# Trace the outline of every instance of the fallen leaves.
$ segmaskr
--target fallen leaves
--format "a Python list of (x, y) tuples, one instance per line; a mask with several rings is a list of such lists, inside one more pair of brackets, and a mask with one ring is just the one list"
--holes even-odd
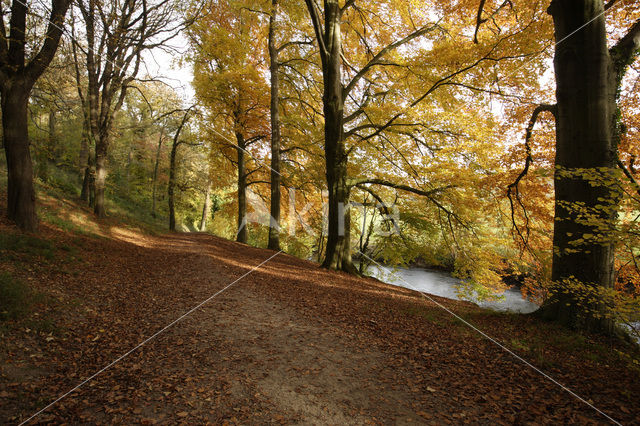
[[(417, 424), (426, 420), (444, 423), (546, 422), (550, 423), (602, 421), (598, 415), (485, 340), (467, 334), (444, 314), (414, 294), (371, 281), (325, 271), (308, 262), (282, 255), (245, 278), (230, 290), (97, 377), (54, 408), (43, 419), (60, 423), (80, 418), (86, 423), (212, 423), (216, 424), (263, 423), (343, 423), (346, 418), (362, 423), (383, 423), (392, 418)], [(0, 379), (0, 419), (24, 418), (43, 402), (55, 399), (263, 260), (267, 252), (205, 235), (139, 236), (145, 242), (139, 246), (115, 240), (82, 240), (83, 251), (90, 266), (80, 266), (78, 275), (61, 280), (49, 266), (33, 267), (34, 283), (63, 296), (57, 307), (43, 307), (38, 317), (54, 318), (60, 332), (44, 332), (31, 325), (18, 325), (2, 338), (4, 362)], [(578, 362), (563, 360), (561, 352), (558, 356), (562, 370), (550, 372), (617, 418), (632, 423), (637, 419), (640, 385), (611, 359), (606, 371), (585, 370)], [(473, 308), (462, 303), (441, 300), (454, 309), (472, 313)], [(499, 334), (501, 324), (489, 319), (481, 326)], [(438, 321), (410, 313), (421, 309)], [(523, 321), (522, 332), (536, 332)], [(557, 354), (551, 347), (544, 356)], [(55, 238), (70, 238), (56, 233)]]

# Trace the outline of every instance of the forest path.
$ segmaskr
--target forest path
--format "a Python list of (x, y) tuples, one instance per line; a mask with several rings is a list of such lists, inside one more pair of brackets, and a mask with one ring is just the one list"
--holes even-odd
[[(229, 284), (239, 281), (34, 419), (41, 422), (239, 424), (327, 424), (492, 423), (561, 422), (570, 423), (603, 422), (604, 418), (447, 314), (419, 294), (371, 280), (323, 270), (314, 264), (280, 253), (250, 273), (252, 269), (276, 253), (202, 234), (144, 235), (125, 228), (110, 227), (106, 239), (76, 238), (69, 242), (82, 251), (83, 267), (61, 265), (31, 273), (22, 270), (23, 277), (52, 294), (56, 305), (45, 312), (55, 318), (56, 330), (50, 333), (19, 329), (11, 339), (4, 338), (0, 382), (0, 418), (20, 422)], [(623, 369), (605, 372), (591, 371), (560, 352), (566, 364), (551, 366), (552, 374), (608, 412), (640, 422), (634, 397), (639, 386)], [(465, 302), (437, 300), (495, 332), (525, 328), (530, 319), (506, 318), (514, 324), (496, 324), (496, 317)], [(46, 230), (56, 238), (67, 238), (54, 230)]]

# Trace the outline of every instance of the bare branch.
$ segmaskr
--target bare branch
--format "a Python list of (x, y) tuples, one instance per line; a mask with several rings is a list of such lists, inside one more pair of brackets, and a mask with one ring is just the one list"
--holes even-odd
[[(540, 113), (545, 112), (550, 112), (555, 118), (557, 107), (556, 105), (543, 104), (536, 107), (533, 112), (527, 127), (525, 137), (525, 145), (526, 155), (524, 168), (516, 178), (514, 182), (508, 185), (507, 192), (507, 196), (510, 203), (512, 227), (522, 241), (524, 247), (528, 247), (529, 231), (529, 219), (524, 205), (521, 200), (518, 186), (520, 182), (527, 174), (530, 166), (533, 162), (530, 143), (534, 126)], [(525, 218), (525, 222), (526, 236), (523, 235), (515, 219), (515, 208), (512, 194), (515, 194), (516, 201), (522, 210)]]

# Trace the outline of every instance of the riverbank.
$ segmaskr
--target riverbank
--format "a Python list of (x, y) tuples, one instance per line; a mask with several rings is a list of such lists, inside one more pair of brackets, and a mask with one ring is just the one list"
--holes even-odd
[(523, 297), (518, 287), (509, 288), (492, 300), (480, 300), (465, 294), (461, 294), (459, 288), (462, 284), (460, 280), (452, 276), (450, 272), (416, 267), (389, 267), (379, 264), (368, 267), (368, 275), (389, 284), (454, 300), (467, 300), (483, 308), (490, 309), (496, 311), (526, 314), (536, 311), (539, 306)]
[[(57, 217), (56, 225), (43, 223), (41, 236), (22, 236), (4, 220), (0, 221), (2, 240), (0, 266), (16, 282), (22, 282), (33, 296), (28, 310), (0, 323), (0, 422), (19, 423), (216, 293), (221, 293), (37, 417), (41, 422), (134, 423), (281, 423), (350, 424), (375, 423), (605, 423), (607, 419), (417, 292), (322, 269), (311, 262), (201, 234), (148, 235), (136, 228), (113, 220), (95, 221), (89, 211), (70, 202), (44, 200), (44, 207)], [(628, 348), (597, 336), (576, 334), (528, 316), (490, 312), (468, 303), (431, 296), (433, 300), (473, 324), (613, 418), (626, 424), (639, 423), (640, 376)], [(83, 233), (76, 232), (68, 223), (82, 224)]]

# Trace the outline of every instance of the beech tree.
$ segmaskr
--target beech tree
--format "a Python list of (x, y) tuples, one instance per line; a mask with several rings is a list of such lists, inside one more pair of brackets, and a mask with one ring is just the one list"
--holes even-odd
[(172, 145), (170, 155), (169, 175), (168, 188), (169, 222), (169, 229), (172, 231), (176, 231), (175, 197), (176, 177), (176, 162), (178, 149), (181, 144), (196, 145), (179, 138), (190, 117), (193, 107), (189, 107), (185, 112), (174, 134), (172, 141)]
[(281, 142), (279, 102), (279, 62), (278, 55), (279, 51), (276, 40), (277, 34), (277, 24), (279, 4), (279, 0), (271, 0), (271, 12), (269, 16), (268, 45), (270, 80), (270, 113), (271, 135), (270, 210), (270, 218), (268, 242), (268, 248), (274, 250), (280, 250), (280, 217), (281, 193), (280, 189), (281, 181), (281, 170), (280, 166), (281, 152)]
[[(0, 5), (0, 15), (2, 27), (0, 33), (0, 85), (3, 133), (3, 142), (6, 154), (8, 174), (7, 209), (8, 218), (16, 223), (21, 229), (32, 232), (37, 230), (36, 199), (33, 183), (33, 168), (29, 145), (27, 117), (28, 103), (32, 88), (54, 57), (62, 34), (65, 16), (71, 0), (52, 0), (48, 22), (40, 38), (35, 42), (40, 44), (39, 50), (32, 50), (33, 40), (28, 39), (27, 17), (29, 13), (46, 12), (49, 8), (38, 10), (37, 6), (30, 6), (21, 0), (13, 0), (9, 13), (5, 9), (5, 4)], [(9, 26), (7, 33), (6, 25), (7, 14)]]
[[(534, 54), (527, 46), (527, 31), (537, 29), (535, 24), (517, 25), (507, 22), (504, 29), (475, 49), (464, 51), (451, 48), (453, 33), (464, 34), (469, 24), (450, 14), (463, 12), (444, 5), (431, 5), (431, 11), (442, 18), (433, 23), (426, 14), (419, 14), (412, 5), (403, 5), (393, 8), (386, 4), (384, 19), (376, 11), (379, 5), (364, 1), (346, 1), (341, 7), (338, 1), (324, 1), (322, 11), (314, 0), (307, 0), (306, 4), (318, 42), (323, 76), (324, 149), (329, 203), (327, 247), (323, 267), (354, 272), (351, 262), (349, 197), (353, 187), (363, 188), (368, 183), (401, 189), (397, 182), (377, 178), (359, 177), (353, 181), (348, 177), (349, 155), (365, 144), (386, 148), (376, 150), (385, 158), (390, 149), (401, 154), (404, 169), (401, 173), (417, 178), (410, 162), (396, 147), (396, 140), (406, 138), (417, 144), (428, 144), (428, 139), (439, 132), (424, 124), (423, 108), (440, 92), (458, 88), (458, 93), (449, 93), (449, 105), (465, 90), (499, 95), (501, 91), (487, 89), (478, 80), (487, 74), (494, 74), (498, 63), (518, 60)], [(443, 192), (443, 188), (411, 188), (443, 210), (448, 217), (456, 219), (457, 215), (433, 197), (436, 192)], [(448, 122), (438, 131), (446, 135)], [(432, 63), (419, 64), (427, 55)], [(431, 55), (432, 51), (443, 53), (442, 58)], [(385, 24), (372, 25), (383, 19)], [(474, 81), (469, 75), (477, 76)]]
[[(553, 245), (549, 295), (540, 311), (540, 315), (570, 326), (592, 329), (612, 333), (614, 326), (612, 312), (614, 303), (611, 299), (616, 282), (615, 263), (617, 214), (622, 195), (618, 167), (624, 167), (618, 158), (618, 148), (623, 127), (618, 101), (624, 76), (629, 66), (637, 56), (640, 45), (640, 18), (624, 29), (616, 22), (617, 29), (623, 34), (617, 41), (609, 39), (606, 19), (608, 10), (619, 5), (616, 0), (605, 3), (601, 0), (553, 0), (547, 11), (553, 18), (555, 41), (554, 67), (556, 103), (539, 105), (534, 110), (526, 132), (525, 144), (527, 152), (525, 168), (509, 187), (508, 194), (512, 203), (512, 216), (514, 199), (520, 202), (517, 185), (527, 173), (532, 162), (530, 141), (533, 127), (542, 111), (550, 113), (555, 120), (555, 148)], [(488, 20), (482, 18), (485, 1), (479, 5), (477, 27)], [(513, 222), (519, 236), (527, 244), (526, 239)], [(624, 169), (625, 174), (633, 181), (631, 173)]]
[(197, 47), (190, 58), (194, 65), (194, 84), (196, 95), (208, 112), (209, 129), (215, 141), (216, 154), (224, 156), (236, 168), (237, 220), (237, 241), (247, 243), (249, 239), (247, 217), (247, 191), (250, 185), (266, 182), (264, 178), (256, 178), (256, 173), (265, 171), (264, 164), (257, 164), (252, 157), (257, 154), (250, 151), (269, 134), (267, 115), (269, 110), (268, 88), (261, 73), (264, 49), (254, 49), (252, 45), (257, 40), (263, 40), (258, 22), (264, 16), (242, 8), (244, 3), (223, 1), (212, 5), (210, 12), (189, 29), (190, 42)]
[[(614, 230), (620, 193), (616, 185), (617, 153), (621, 127), (616, 99), (624, 74), (640, 49), (640, 19), (609, 49), (604, 4), (602, 0), (577, 0), (563, 1), (553, 0), (548, 10), (554, 21), (556, 48), (554, 60), (556, 83), (556, 132), (555, 215), (553, 244), (552, 295), (543, 308), (544, 316), (572, 326), (579, 326), (611, 332), (613, 323), (603, 312), (608, 308), (600, 296), (601, 289), (612, 289), (615, 283), (614, 266), (614, 241), (606, 234)], [(583, 294), (575, 282), (590, 288)]]

